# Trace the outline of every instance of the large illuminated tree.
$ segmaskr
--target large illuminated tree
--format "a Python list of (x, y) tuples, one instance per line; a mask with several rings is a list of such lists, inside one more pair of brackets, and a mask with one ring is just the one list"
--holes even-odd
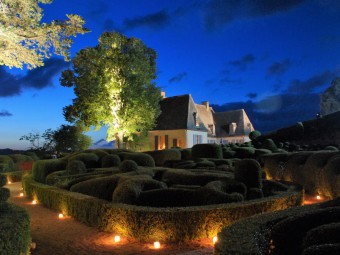
[(161, 98), (159, 88), (155, 85), (154, 80), (156, 77), (156, 65), (155, 60), (157, 56), (156, 52), (152, 49), (147, 47), (141, 40), (134, 38), (129, 38), (119, 33), (113, 32), (111, 33), (107, 32), (102, 34), (96, 47), (92, 47), (81, 50), (72, 61), (72, 70), (66, 70), (62, 73), (61, 84), (67, 87), (74, 87), (74, 91), (76, 96), (73, 100), (73, 104), (64, 108), (64, 115), (67, 121), (74, 123), (79, 126), (87, 128), (94, 126), (98, 129), (103, 126), (107, 126), (107, 140), (114, 140), (118, 138), (119, 147), (122, 147), (123, 137), (133, 141), (134, 134), (139, 133), (144, 133), (154, 127), (156, 119), (160, 113), (159, 102)]
[(89, 31), (84, 26), (84, 21), (79, 15), (66, 15), (68, 19), (64, 21), (57, 20), (50, 23), (42, 23), (41, 19), (44, 14), (38, 3), (49, 4), (54, 0), (0, 0), (0, 65), (4, 65), (11, 68), (13, 67), (22, 68), (25, 64), (29, 69), (44, 65), (42, 61), (53, 53), (64, 56), (65, 60), (69, 60), (69, 50), (73, 41), (72, 38), (79, 34), (83, 34)]

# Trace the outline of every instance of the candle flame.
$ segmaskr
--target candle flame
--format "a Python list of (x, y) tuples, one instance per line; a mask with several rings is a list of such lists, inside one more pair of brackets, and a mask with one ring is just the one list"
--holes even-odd
[(160, 247), (160, 242), (156, 241), (154, 243), (154, 247), (155, 249), (159, 249)]

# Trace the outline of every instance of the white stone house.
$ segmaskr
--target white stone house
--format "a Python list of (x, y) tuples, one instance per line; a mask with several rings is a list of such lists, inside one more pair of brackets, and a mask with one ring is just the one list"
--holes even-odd
[(241, 143), (249, 141), (248, 135), (254, 128), (247, 115), (243, 109), (225, 112), (214, 112), (207, 101), (197, 105), (189, 94), (166, 98), (164, 97), (160, 103), (161, 109), (161, 113), (156, 122), (156, 126), (153, 130), (149, 131), (149, 150), (160, 150), (174, 147), (189, 148), (196, 144), (205, 143)]

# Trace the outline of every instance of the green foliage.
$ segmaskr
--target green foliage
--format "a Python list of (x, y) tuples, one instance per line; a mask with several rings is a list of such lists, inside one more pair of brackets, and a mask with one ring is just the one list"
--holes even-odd
[(119, 170), (123, 172), (129, 172), (136, 171), (138, 170), (138, 166), (136, 162), (132, 160), (130, 160), (126, 159), (128, 160), (123, 160), (119, 166)]
[(69, 160), (69, 161), (66, 167), (66, 174), (71, 175), (78, 174), (82, 174), (87, 172), (86, 166), (84, 162), (80, 160)]
[(121, 162), (121, 161), (118, 155), (112, 154), (111, 154), (104, 156), (101, 160), (101, 166), (104, 167), (110, 167), (119, 166)]
[(159, 101), (161, 100), (160, 90), (155, 85), (153, 81), (156, 77), (156, 65), (155, 60), (157, 55), (155, 51), (147, 47), (141, 40), (134, 38), (129, 38), (117, 32), (104, 32), (99, 39), (99, 44), (95, 47), (89, 47), (78, 52), (72, 62), (73, 70), (66, 70), (62, 73), (61, 84), (66, 87), (73, 87), (76, 97), (73, 101), (73, 104), (64, 108), (64, 115), (67, 120), (79, 126), (89, 128), (94, 125), (97, 129), (103, 126), (107, 126), (107, 140), (113, 140), (118, 138), (119, 147), (121, 148), (123, 143), (123, 137), (127, 137), (131, 141), (134, 134), (143, 133), (151, 129), (155, 126), (155, 121), (160, 113)]
[(7, 156), (11, 157), (14, 163), (26, 162), (30, 162), (34, 160), (30, 157), (30, 156), (22, 154), (12, 154)]
[(6, 172), (15, 171), (14, 163), (11, 157), (4, 155), (0, 155), (0, 173), (2, 172)]
[(303, 245), (302, 243), (303, 249), (305, 249), (314, 245), (331, 244), (340, 243), (339, 233), (340, 229), (340, 222), (333, 222), (331, 223), (322, 225), (312, 229), (306, 233), (305, 237), (303, 239)]
[(75, 126), (67, 125), (62, 125), (55, 131), (54, 132), (53, 137), (55, 141), (55, 149), (59, 152), (75, 152), (84, 150), (90, 147), (92, 143), (92, 139), (88, 136), (83, 134), (83, 129), (79, 127)]
[(94, 168), (99, 166), (100, 165), (99, 158), (96, 154), (92, 153), (78, 153), (73, 155), (68, 158), (69, 161), (75, 160), (79, 160), (85, 163), (86, 168)]
[(17, 255), (19, 254), (26, 255), (30, 254), (30, 242), (31, 244), (30, 228), (29, 215), (26, 210), (15, 205), (3, 202), (2, 203), (0, 199), (0, 254), (7, 255)]
[(261, 136), (261, 132), (257, 130), (253, 130), (255, 131), (251, 131), (249, 134), (249, 139), (253, 141), (257, 139), (257, 138)]
[(10, 196), (10, 193), (9, 189), (1, 187), (0, 190), (0, 203), (2, 202), (6, 202)]
[[(187, 211), (180, 208), (150, 208), (137, 206), (113, 204), (106, 201), (74, 192), (70, 192), (35, 182), (30, 176), (23, 177), (23, 186), (26, 194), (31, 197), (34, 195), (40, 203), (54, 210), (61, 211), (74, 218), (91, 226), (97, 226), (103, 231), (118, 233), (123, 236), (140, 240), (141, 241), (153, 241), (156, 239), (161, 241), (176, 242), (180, 242), (202, 238), (211, 238), (219, 232), (221, 228), (243, 218), (249, 217), (258, 213), (280, 210), (301, 204), (302, 195), (301, 191), (296, 191), (263, 200), (245, 201), (245, 203), (212, 205), (208, 207), (190, 207)], [(103, 187), (102, 182), (98, 181), (98, 187)]]
[(101, 149), (89, 149), (82, 152), (91, 153), (92, 153), (96, 154), (99, 158), (100, 161), (104, 156), (109, 155), (109, 152), (106, 151)]
[(162, 150), (152, 151), (143, 152), (149, 155), (154, 159), (156, 167), (157, 166), (163, 166), (166, 161), (171, 160), (180, 160), (181, 158), (181, 154), (180, 150), (176, 149), (166, 149)]
[(138, 166), (155, 167), (155, 162), (153, 158), (149, 154), (137, 152), (135, 153), (128, 152), (126, 153), (120, 153), (119, 156), (120, 156), (122, 161), (127, 160), (132, 160), (136, 162)]
[(248, 189), (252, 188), (256, 188), (261, 189), (262, 187), (262, 172), (260, 164), (255, 160), (253, 159), (245, 159), (238, 161), (235, 166), (235, 181), (241, 182), (245, 184), (247, 188)]
[(45, 180), (48, 175), (56, 171), (62, 170), (66, 169), (67, 161), (60, 159), (50, 159), (46, 160), (39, 160), (33, 163), (32, 173), (34, 180), (41, 183), (45, 183), (46, 180)]
[(51, 129), (47, 129), (41, 135), (39, 132), (31, 133), (21, 136), (19, 140), (24, 140), (28, 141), (31, 145), (30, 149), (33, 150), (38, 151), (51, 152), (53, 151), (55, 146), (54, 133), (54, 132), (56, 132)]
[(220, 145), (216, 144), (197, 144), (192, 147), (192, 157), (195, 158), (216, 158), (223, 159), (222, 148)]
[(213, 161), (203, 160), (204, 161), (197, 162), (195, 167), (198, 168), (215, 168), (216, 166), (214, 162)]
[(115, 176), (111, 176), (105, 177), (95, 178), (78, 183), (74, 185), (70, 188), (70, 191), (84, 194), (102, 199), (109, 201), (113, 200), (112, 199), (112, 194), (115, 189), (116, 189), (120, 176), (116, 175)]
[(338, 151), (338, 148), (334, 146), (326, 146), (323, 150), (337, 151)]
[(32, 158), (34, 161), (37, 160), (39, 160), (40, 159), (35, 152), (31, 151), (27, 151), (26, 153), (25, 151), (25, 154)]
[(11, 68), (13, 67), (22, 68), (24, 64), (30, 69), (43, 65), (44, 58), (49, 58), (52, 53), (64, 56), (64, 60), (69, 60), (69, 50), (73, 41), (71, 37), (76, 37), (77, 34), (83, 34), (89, 31), (84, 27), (84, 21), (80, 16), (71, 14), (67, 15), (68, 20), (64, 21), (59, 20), (53, 21), (49, 24), (40, 22), (43, 16), (43, 12), (39, 5), (40, 3), (49, 4), (53, 0), (32, 0), (28, 1), (16, 0), (3, 0), (1, 3), (2, 14), (0, 19), (1, 25), (1, 38), (0, 65), (5, 65)]
[(5, 186), (7, 182), (7, 178), (6, 175), (2, 174), (0, 174), (0, 187), (1, 187)]
[(278, 148), (277, 147), (275, 143), (272, 139), (267, 139), (263, 141), (263, 149), (267, 149), (273, 152), (276, 152)]
[(245, 158), (254, 158), (255, 156), (255, 149), (252, 147), (238, 147), (240, 148), (235, 148), (234, 151), (236, 152), (235, 157), (238, 158), (244, 159)]
[(188, 160), (192, 159), (192, 149), (190, 148), (186, 148), (184, 149), (180, 149), (181, 155), (181, 160)]

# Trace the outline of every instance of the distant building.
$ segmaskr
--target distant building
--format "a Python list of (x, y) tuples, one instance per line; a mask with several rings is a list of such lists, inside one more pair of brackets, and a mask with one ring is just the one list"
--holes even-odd
[(192, 96), (189, 94), (166, 98), (164, 93), (163, 98), (160, 103), (161, 113), (156, 122), (156, 126), (153, 130), (149, 131), (149, 145), (150, 150), (160, 150), (174, 147), (189, 148), (196, 144), (205, 143), (241, 143), (249, 141), (248, 135), (254, 128), (245, 111), (241, 109), (225, 112), (214, 112), (208, 101), (197, 104), (193, 101)]

